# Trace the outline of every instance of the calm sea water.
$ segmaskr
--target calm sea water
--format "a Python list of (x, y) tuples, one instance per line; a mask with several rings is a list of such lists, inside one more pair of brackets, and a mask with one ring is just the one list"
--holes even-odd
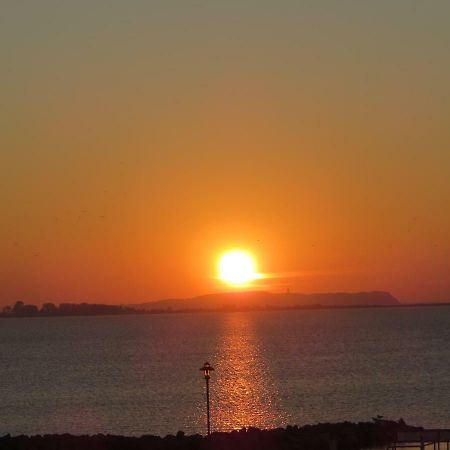
[(408, 308), (189, 314), (104, 317), (86, 317), (11, 319), (0, 321), (0, 433), (111, 433), (131, 435), (173, 433), (181, 429), (189, 433), (205, 431), (205, 385), (199, 369), (207, 359), (215, 368), (211, 381), (213, 430), (227, 430), (247, 426), (272, 427), (289, 424), (306, 424), (320, 421), (369, 420), (377, 413), (394, 420), (403, 417), (407, 422), (433, 427), (450, 427), (450, 307)]

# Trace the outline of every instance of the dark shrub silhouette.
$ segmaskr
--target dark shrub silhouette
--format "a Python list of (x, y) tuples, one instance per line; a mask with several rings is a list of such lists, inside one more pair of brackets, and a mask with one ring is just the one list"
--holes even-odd
[(328, 450), (333, 447), (339, 450), (356, 450), (373, 446), (383, 446), (395, 440), (397, 431), (406, 430), (416, 430), (421, 428), (407, 426), (403, 421), (396, 421), (379, 420), (375, 421), (355, 423), (345, 422), (333, 424), (327, 423), (300, 427), (296, 426), (289, 426), (285, 429), (261, 430), (254, 428), (244, 429), (227, 433), (216, 432), (207, 437), (197, 435), (187, 436), (182, 432), (164, 437), (146, 435), (139, 437), (129, 437), (99, 434), (91, 436), (54, 435), (34, 436), (30, 437), (24, 436), (12, 437), (8, 435), (0, 439), (0, 450), (7, 450), (291, 450)]

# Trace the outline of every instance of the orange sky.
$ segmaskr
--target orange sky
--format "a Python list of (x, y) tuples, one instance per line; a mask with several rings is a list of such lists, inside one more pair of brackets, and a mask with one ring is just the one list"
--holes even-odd
[(237, 2), (119, 2), (56, 2), (45, 1), (2, 4), (0, 18), (1, 85), (4, 91), (0, 113), (0, 303), (58, 301), (135, 302), (177, 296), (185, 297), (224, 289), (214, 278), (217, 256), (227, 248), (242, 247), (254, 253), (261, 271), (277, 275), (260, 287), (304, 292), (386, 290), (405, 301), (450, 301), (450, 116), (449, 3), (412, 1), (346, 2)]

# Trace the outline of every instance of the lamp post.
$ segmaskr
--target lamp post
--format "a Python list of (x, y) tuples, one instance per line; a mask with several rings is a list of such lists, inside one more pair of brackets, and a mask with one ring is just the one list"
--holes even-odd
[(206, 389), (207, 411), (207, 435), (210, 435), (210, 404), (209, 393), (209, 389), (210, 371), (212, 371), (215, 369), (207, 362), (206, 361), (201, 369), (199, 370), (203, 372), (206, 383)]

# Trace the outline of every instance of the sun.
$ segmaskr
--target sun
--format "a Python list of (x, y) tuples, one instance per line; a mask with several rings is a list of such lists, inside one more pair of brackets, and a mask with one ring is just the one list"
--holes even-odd
[(242, 287), (261, 277), (257, 270), (255, 261), (251, 254), (242, 250), (230, 250), (222, 255), (219, 260), (218, 267), (219, 279), (226, 283), (236, 287)]

